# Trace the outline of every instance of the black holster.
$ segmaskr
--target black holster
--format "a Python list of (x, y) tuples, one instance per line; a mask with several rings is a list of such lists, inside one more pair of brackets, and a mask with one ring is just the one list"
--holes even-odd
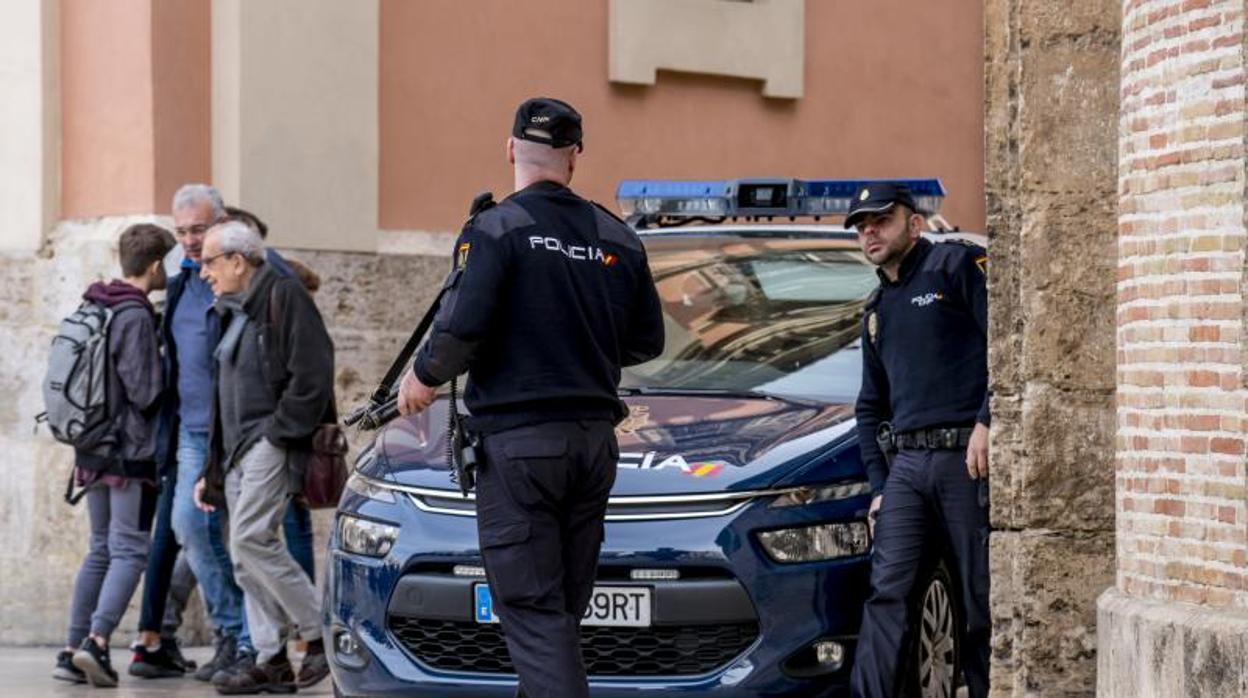
[(887, 464), (891, 470), (893, 458), (897, 452), (896, 434), (890, 422), (882, 422), (878, 425), (875, 436), (876, 443), (884, 457)]

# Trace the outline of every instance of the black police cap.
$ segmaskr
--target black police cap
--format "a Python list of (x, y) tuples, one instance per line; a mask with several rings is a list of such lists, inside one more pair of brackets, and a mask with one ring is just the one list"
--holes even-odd
[(516, 112), (512, 133), (513, 137), (559, 148), (577, 145), (579, 150), (583, 150), (582, 137), (582, 119), (580, 114), (569, 104), (560, 100), (546, 97), (538, 97), (526, 101), (520, 105)]
[(860, 218), (872, 213), (881, 213), (889, 211), (898, 204), (904, 205), (912, 211), (919, 212), (918, 208), (908, 186), (901, 182), (879, 182), (865, 185), (856, 194), (851, 202), (845, 222), (845, 227), (853, 227)]

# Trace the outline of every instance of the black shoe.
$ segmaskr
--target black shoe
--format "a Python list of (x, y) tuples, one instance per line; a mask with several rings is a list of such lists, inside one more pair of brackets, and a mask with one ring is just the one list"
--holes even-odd
[(317, 639), (308, 642), (308, 650), (301, 663), (299, 672), (296, 681), (299, 688), (308, 688), (318, 683), (329, 675), (330, 669), (324, 647), (323, 640)]
[(297, 689), (296, 678), (292, 666), (284, 652), (261, 664), (252, 664), (249, 668), (233, 673), (220, 673), (220, 681), (214, 678), (213, 684), (219, 694), (230, 695), (269, 693), (295, 693)]
[(174, 634), (161, 637), (162, 648), (166, 648), (176, 663), (177, 663), (186, 671), (195, 671), (197, 668), (197, 663), (193, 660), (186, 658), (181, 651), (179, 642)]
[(73, 663), (72, 658), (74, 653), (68, 650), (64, 650), (58, 653), (55, 667), (52, 676), (55, 679), (73, 683), (87, 683), (87, 678), (83, 671), (77, 668)]
[(248, 671), (255, 666), (255, 662), (256, 656), (255, 651), (249, 648), (241, 648), (236, 655), (234, 661), (227, 666), (217, 671), (212, 678), (212, 684), (218, 685), (225, 680), (227, 675)]
[(118, 685), (118, 675), (111, 665), (109, 650), (100, 647), (92, 638), (87, 637), (72, 657), (73, 665), (83, 672), (91, 684), (96, 687), (114, 687)]
[(237, 639), (233, 636), (218, 632), (215, 644), (215, 650), (212, 659), (196, 670), (194, 676), (198, 681), (209, 682), (217, 671), (226, 667), (232, 663), (237, 653)]
[(164, 639), (159, 648), (153, 650), (140, 643), (134, 646), (132, 660), (127, 672), (133, 676), (150, 679), (180, 677), (185, 675), (187, 668), (179, 659), (180, 653), (175, 645), (170, 646), (170, 639)]

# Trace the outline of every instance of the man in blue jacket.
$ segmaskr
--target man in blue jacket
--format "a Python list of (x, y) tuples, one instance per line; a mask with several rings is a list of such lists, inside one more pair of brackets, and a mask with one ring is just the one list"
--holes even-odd
[[(162, 412), (160, 444), (161, 492), (145, 581), (140, 625), (141, 641), (137, 644), (129, 673), (146, 678), (177, 676), (185, 672), (165, 615), (175, 564), (180, 548), (198, 580), (217, 634), (214, 658), (195, 672), (196, 679), (208, 681), (237, 662), (255, 658), (243, 608), (243, 593), (236, 583), (222, 532), (224, 512), (203, 513), (194, 507), (191, 490), (206, 455), (212, 387), (211, 355), (220, 338), (219, 317), (211, 309), (215, 298), (199, 272), (203, 241), (209, 226), (233, 216), (264, 232), (264, 224), (251, 213), (226, 207), (217, 189), (203, 184), (188, 184), (179, 189), (173, 200), (175, 231), (184, 255), (179, 272), (169, 281), (161, 330), (169, 388)], [(285, 520), (286, 542), (308, 576), (313, 577), (310, 515), (292, 501)], [(294, 276), (294, 272), (275, 250), (267, 250), (267, 260), (281, 276)]]

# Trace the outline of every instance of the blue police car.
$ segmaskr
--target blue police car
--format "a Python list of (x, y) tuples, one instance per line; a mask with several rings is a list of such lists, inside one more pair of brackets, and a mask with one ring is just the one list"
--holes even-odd
[[(834, 216), (844, 211), (860, 181), (737, 180), (724, 182), (624, 181), (618, 192), (625, 215), (640, 229), (664, 309), (667, 341), (662, 357), (625, 371), (620, 391), (631, 413), (617, 428), (621, 452), (594, 594), (582, 625), (582, 650), (595, 697), (674, 693), (722, 696), (845, 695), (868, 581), (870, 542), (865, 518), (870, 496), (857, 445), (852, 408), (860, 384), (861, 309), (878, 280), (850, 232), (834, 225), (790, 225), (788, 218)], [(324, 605), (325, 629), (338, 695), (512, 696), (516, 682), (478, 551), (474, 504), (449, 481), (446, 457), (447, 407), (445, 396), (419, 416), (392, 421), (358, 458), (334, 526)], [(915, 621), (907, 679), (914, 694), (952, 696), (956, 673), (960, 611), (947, 568), (935, 550), (913, 603)], [(922, 207), (935, 211), (944, 192), (937, 180), (913, 180)]]

